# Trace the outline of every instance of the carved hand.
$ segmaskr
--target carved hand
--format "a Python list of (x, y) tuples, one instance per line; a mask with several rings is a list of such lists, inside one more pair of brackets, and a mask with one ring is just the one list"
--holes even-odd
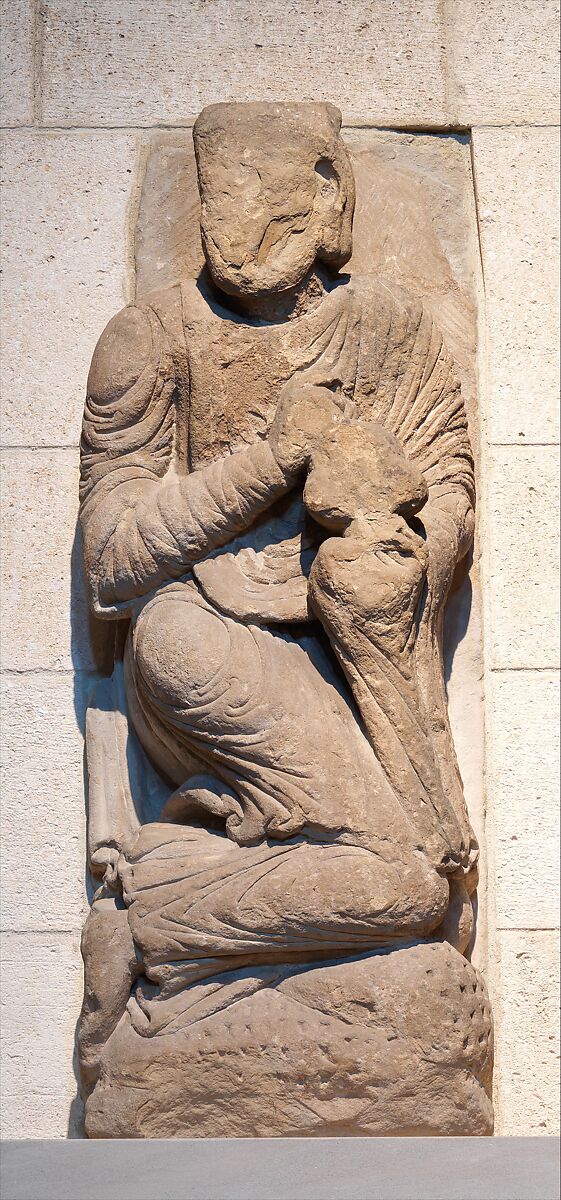
[(339, 636), (345, 626), (346, 636), (352, 642), (357, 627), (366, 628), (369, 637), (401, 645), (406, 643), (413, 613), (418, 602), (427, 567), (428, 555), (423, 539), (413, 532), (401, 516), (389, 513), (370, 518), (360, 517), (351, 522), (344, 537), (329, 538), (320, 547), (310, 577), (310, 596), (313, 606), (326, 624), (337, 628)]
[(100, 847), (94, 851), (90, 859), (90, 868), (94, 877), (102, 877), (105, 885), (111, 889), (115, 888), (117, 881), (117, 864), (121, 851), (115, 847), (107, 845)]
[(284, 473), (296, 475), (309, 461), (312, 449), (329, 429), (342, 418), (342, 411), (329, 387), (303, 382), (301, 376), (295, 375), (282, 388), (278, 405), (269, 433), (269, 444), (279, 466)]

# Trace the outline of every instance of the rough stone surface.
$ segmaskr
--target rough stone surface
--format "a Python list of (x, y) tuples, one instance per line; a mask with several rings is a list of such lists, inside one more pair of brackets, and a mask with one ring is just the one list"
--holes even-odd
[(79, 938), (75, 935), (56, 935), (25, 933), (9, 934), (1, 936), (2, 955), (1, 990), (2, 1018), (0, 1028), (2, 1051), (2, 1138), (43, 1138), (80, 1136), (82, 1107), (78, 1097), (72, 1050), (82, 982), (79, 953)]
[(19, 671), (32, 670), (95, 669), (95, 663), (88, 635), (88, 617), (79, 544), (76, 539), (78, 471), (77, 452), (69, 450), (8, 450), (2, 456), (3, 527), (1, 572), (3, 601), (3, 619), (0, 633), (3, 668)]
[[(559, 134), (557, 129), (529, 129), (475, 130), (472, 138), (485, 283), (489, 364), (489, 398), (485, 426), (490, 443), (554, 443), (559, 441), (559, 222)], [(551, 12), (555, 5), (544, 5), (544, 15)]]
[(558, 475), (559, 471), (559, 453), (556, 447), (503, 448), (495, 447), (489, 455), (488, 502), (492, 582), (489, 599), (489, 633), (491, 666), (496, 669), (528, 667), (557, 668), (559, 660), (559, 610), (558, 579), (559, 565), (557, 533), (559, 521)]
[[(420, 6), (408, 0), (353, 0), (342, 5), (332, 0), (292, 0), (281, 8), (272, 0), (267, 0), (257, 8), (248, 0), (209, 5), (202, 0), (172, 0), (163, 10), (138, 0), (85, 0), (78, 13), (72, 0), (49, 0), (44, 6), (43, 94), (46, 123), (133, 124), (184, 123), (192, 119), (204, 103), (248, 99), (289, 100), (334, 100), (342, 108), (344, 119), (374, 124), (457, 125), (555, 122), (558, 117), (557, 36), (557, 3), (547, 0), (537, 21), (535, 0), (517, 0), (515, 20), (509, 0), (471, 0), (463, 4), (427, 2)], [(127, 74), (127, 91), (116, 87), (114, 80)]]
[[(477, 448), (478, 417), (475, 401), (475, 310), (480, 289), (476, 223), (468, 139), (349, 129), (344, 134), (355, 176), (356, 200), (353, 227), (353, 254), (347, 269), (380, 274), (413, 289), (431, 305), (459, 368), (474, 443)], [(186, 131), (166, 131), (153, 135), (146, 160), (135, 237), (136, 295), (174, 284), (183, 272), (195, 275), (204, 264), (199, 225), (199, 199), (191, 135)], [(460, 572), (445, 613), (445, 667), (451, 724), (471, 820), (483, 845), (483, 761), (482, 638), (477, 554), (470, 568)], [(482, 912), (479, 922), (476, 956), (484, 954), (485, 922)], [(232, 603), (233, 578), (230, 574), (228, 600)]]
[(556, 124), (559, 119), (559, 78), (558, 43), (559, 5), (557, 0), (515, 0), (466, 0), (462, 3), (445, 0), (445, 41), (448, 64), (447, 74), (450, 102), (457, 121), (467, 126), (482, 126), (520, 124)]
[(5, 446), (75, 446), (79, 437), (84, 378), (99, 329), (128, 296), (127, 214), (131, 197), (136, 154), (136, 137), (121, 133), (66, 133), (24, 131), (4, 134), (2, 224), (3, 291), (11, 300), (3, 305), (3, 346), (1, 373), (3, 401), (2, 441)]
[(474, 831), (482, 850), (479, 866), (477, 933), (470, 960), (486, 974), (488, 967), (487, 961), (489, 924), (487, 902), (489, 887), (488, 871), (486, 789), (484, 762), (485, 757), (483, 643), (481, 584), (479, 572), (479, 554), (477, 545), (474, 549), (474, 561), (466, 560), (459, 566), (445, 611), (444, 624), (444, 669), (450, 722), (465, 795)]
[(498, 929), (515, 928), (555, 929), (559, 922), (559, 823), (557, 754), (559, 741), (559, 679), (557, 673), (545, 671), (492, 672), (487, 692), (488, 752), (487, 788), (494, 804), (496, 888), (495, 897), (496, 919)]
[[(167, 1137), (181, 1134), (188, 1126), (196, 1137), (246, 1136), (248, 1127), (259, 1137), (293, 1136), (398, 1135), (426, 1136), (463, 1133), (467, 1122), (474, 1134), (487, 1134), (492, 1117), (488, 1092), (492, 1058), (492, 1036), (488, 1000), (482, 980), (462, 957), (445, 944), (396, 949), (391, 953), (302, 971), (287, 971), (275, 984), (241, 998), (224, 1013), (201, 1012), (192, 1020), (185, 1020), (177, 1033), (139, 1037), (127, 1014), (108, 1043), (102, 1059), (102, 1079), (88, 1107), (87, 1126), (97, 1136)], [(443, 1073), (450, 1079), (450, 1087), (442, 1088)], [(229, 1098), (235, 1080), (236, 1104)], [(417, 1101), (420, 1093), (425, 1099), (421, 1110)]]
[(0, 126), (20, 126), (32, 123), (34, 104), (34, 0), (0, 0)]
[[(231, 4), (209, 4), (202, 0), (171, 0), (162, 8), (139, 0), (84, 0), (78, 11), (73, 0), (50, 0), (44, 7), (43, 100), (46, 123), (143, 125), (189, 123), (204, 104), (219, 101), (270, 100), (336, 100), (346, 117), (376, 124), (419, 122), (442, 123), (446, 116), (440, 7), (436, 0), (428, 0), (421, 8), (411, 0), (354, 0), (343, 5), (326, 0), (291, 0), (281, 7), (273, 0), (256, 7), (252, 0), (236, 0)], [(127, 77), (127, 89), (115, 88), (114, 79)]]
[(527, 1134), (555, 1135), (559, 1133), (559, 1045), (558, 1028), (559, 996), (559, 940), (556, 931), (502, 931), (498, 936), (499, 974), (498, 994), (496, 1000), (497, 1033), (496, 1042), (497, 1064), (495, 1091), (497, 1106), (497, 1134), (504, 1136), (517, 1136), (522, 1128)]
[[(5, 673), (2, 682), (2, 808), (0, 820), (2, 856), (7, 868), (3, 871), (1, 921), (3, 930), (22, 931), (79, 931), (85, 914), (86, 894), (84, 873), (85, 819), (83, 796), (83, 729), (87, 700), (92, 687), (92, 678), (79, 672), (74, 678), (68, 673), (40, 672), (33, 675)], [(34, 820), (29, 820), (30, 803)], [(48, 881), (56, 881), (56, 886), (49, 886)], [(34, 752), (27, 756), (30, 745)]]

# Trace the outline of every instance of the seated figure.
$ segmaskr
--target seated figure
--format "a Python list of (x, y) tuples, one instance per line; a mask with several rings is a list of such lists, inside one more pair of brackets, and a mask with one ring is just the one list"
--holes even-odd
[[(205, 267), (201, 277), (144, 297), (113, 318), (97, 345), (89, 376), (82, 439), (81, 517), (91, 608), (101, 618), (128, 624), (122, 663), (116, 663), (111, 703), (126, 721), (128, 752), (93, 710), (88, 728), (91, 864), (103, 879), (85, 933), (86, 991), (80, 1037), (89, 1136), (301, 1135), (308, 1133), (489, 1133), (490, 1019), (483, 985), (463, 955), (471, 938), (477, 847), (468, 820), (448, 722), (441, 661), (442, 613), (456, 564), (472, 544), (473, 467), (460, 386), (433, 319), (414, 298), (375, 281), (338, 274), (350, 257), (354, 188), (337, 111), (328, 105), (211, 105), (194, 125)], [(144, 757), (142, 792), (155, 777), (158, 811), (140, 816), (114, 777), (124, 778), (133, 741)], [(325, 1065), (287, 1070), (286, 1053), (303, 1062), (323, 1037), (330, 1066), (328, 1095), (322, 1085)], [(406, 993), (422, 997), (409, 1029), (399, 1017)], [(420, 1066), (438, 1034), (444, 1030), (431, 1078)], [(354, 1079), (349, 1029), (360, 1042), (360, 1078)], [(234, 1130), (215, 1124), (235, 1106)], [(272, 1044), (262, 1045), (263, 1021), (271, 1027)]]

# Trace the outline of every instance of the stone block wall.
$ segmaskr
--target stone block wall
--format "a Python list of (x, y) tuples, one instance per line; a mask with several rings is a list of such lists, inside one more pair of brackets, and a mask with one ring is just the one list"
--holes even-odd
[(481, 429), (479, 521), (483, 578), (488, 900), (487, 975), (493, 990), (497, 1041), (496, 1099), (497, 1133), (517, 1135), (556, 1132), (558, 1062), (556, 985), (558, 929), (557, 832), (558, 627), (557, 623), (558, 315), (557, 182), (558, 178), (557, 3), (550, 0), (289, 0), (2, 0), (3, 252), (2, 421), (4, 518), (2, 600), (3, 730), (2, 842), (3, 1136), (45, 1138), (83, 1135), (73, 1067), (73, 1042), (81, 995), (79, 935), (86, 908), (82, 736), (85, 705), (100, 662), (84, 603), (76, 529), (79, 424), (89, 360), (104, 323), (134, 294), (134, 230), (145, 151), (154, 128), (189, 127), (202, 105), (215, 100), (274, 99), (332, 100), (342, 109), (345, 126), (469, 132), (484, 288), (480, 316), (479, 384)]

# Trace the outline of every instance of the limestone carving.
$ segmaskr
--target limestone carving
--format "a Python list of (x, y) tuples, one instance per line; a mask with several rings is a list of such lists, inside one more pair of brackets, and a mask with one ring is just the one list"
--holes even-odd
[(91, 610), (117, 630), (114, 673), (99, 684), (88, 713), (89, 857), (99, 885), (83, 937), (86, 980), (79, 1046), (90, 1137), (486, 1134), (491, 1131), (492, 1022), (484, 983), (466, 957), (472, 934), (478, 851), (467, 814), (447, 716), (441, 645), (443, 612), (455, 568), (472, 543), (475, 474), (460, 383), (429, 306), (386, 280), (342, 273), (352, 251), (354, 180), (335, 107), (318, 104), (225, 104), (204, 109), (194, 127), (204, 269), (130, 304), (109, 323), (96, 348), (88, 380), (81, 449), (81, 519)]

